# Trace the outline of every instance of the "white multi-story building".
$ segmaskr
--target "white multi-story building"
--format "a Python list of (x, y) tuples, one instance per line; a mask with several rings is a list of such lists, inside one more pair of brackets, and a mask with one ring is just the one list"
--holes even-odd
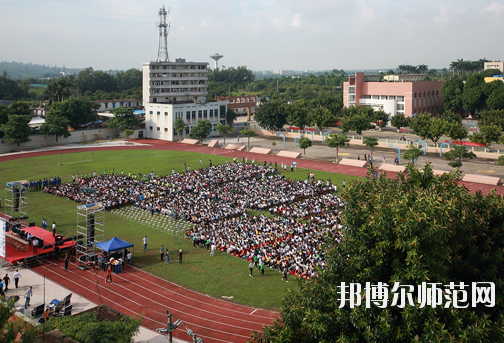
[(188, 126), (182, 138), (186, 137), (189, 133), (191, 128), (196, 125), (198, 120), (209, 120), (213, 126), (225, 121), (224, 116), (221, 120), (220, 105), (226, 105), (227, 101), (215, 102), (207, 102), (208, 86), (208, 62), (187, 62), (183, 59), (176, 59), (169, 62), (153, 62), (143, 63), (143, 102), (145, 113), (146, 137), (171, 141), (176, 140), (178, 136), (174, 129), (174, 121), (180, 116)]

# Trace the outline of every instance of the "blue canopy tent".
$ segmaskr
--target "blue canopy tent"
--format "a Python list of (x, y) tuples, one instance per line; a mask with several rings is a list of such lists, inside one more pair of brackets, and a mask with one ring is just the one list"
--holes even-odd
[(113, 238), (108, 241), (95, 244), (95, 246), (107, 252), (110, 252), (125, 249), (130, 247), (134, 247), (134, 244), (125, 241), (118, 238), (114, 236)]

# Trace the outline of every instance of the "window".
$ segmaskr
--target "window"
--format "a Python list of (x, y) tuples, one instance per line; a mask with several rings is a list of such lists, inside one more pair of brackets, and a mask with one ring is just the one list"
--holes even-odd
[(211, 118), (213, 117), (213, 109), (210, 109), (209, 112), (210, 119)]
[(103, 104), (106, 106), (104, 106), (106, 110), (108, 107), (108, 103)]
[(168, 128), (164, 128), (164, 131), (167, 132), (168, 130)]
[(152, 115), (153, 113), (153, 111), (151, 111), (148, 113)]
[(153, 126), (150, 126), (150, 130), (153, 130)]
[(157, 127), (157, 130), (160, 131), (160, 127)]
[(189, 126), (188, 128), (187, 126), (185, 132), (187, 134), (189, 134), (190, 130)]
[(164, 115), (168, 115), (168, 112), (164, 112)]
[(220, 110), (216, 109), (214, 111), (214, 116), (217, 117), (218, 117), (219, 113), (219, 111)]
[(186, 111), (186, 119), (189, 120), (190, 118), (190, 111)]
[(207, 118), (207, 113), (208, 111), (207, 110), (203, 110), (203, 117), (206, 118)]
[(192, 119), (195, 119), (196, 117), (196, 111), (192, 111)]
[(160, 111), (157, 111), (157, 115), (160, 115)]
[(198, 110), (198, 118), (202, 118), (202, 110)]

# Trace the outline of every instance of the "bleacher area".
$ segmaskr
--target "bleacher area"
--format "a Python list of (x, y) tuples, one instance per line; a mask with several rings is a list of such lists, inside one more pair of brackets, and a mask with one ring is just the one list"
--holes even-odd
[(193, 224), (189, 222), (180, 220), (176, 220), (172, 217), (158, 214), (154, 213), (152, 216), (150, 212), (139, 209), (133, 206), (129, 206), (118, 209), (114, 209), (110, 212), (113, 214), (149, 227), (159, 231), (170, 233), (174, 233), (178, 231), (186, 232), (189, 229), (193, 227)]

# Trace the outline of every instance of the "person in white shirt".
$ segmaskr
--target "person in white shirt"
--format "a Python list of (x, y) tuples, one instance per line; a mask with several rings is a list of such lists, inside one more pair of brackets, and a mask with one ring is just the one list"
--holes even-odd
[(13, 275), (14, 280), (15, 284), (15, 288), (18, 288), (19, 279), (21, 276), (18, 270), (16, 270), (16, 271)]
[(130, 252), (128, 252), (127, 256), (128, 266), (130, 266), (130, 265), (132, 254), (131, 250)]
[(148, 241), (147, 235), (145, 235), (144, 239), (143, 237), (144, 252), (146, 252)]

